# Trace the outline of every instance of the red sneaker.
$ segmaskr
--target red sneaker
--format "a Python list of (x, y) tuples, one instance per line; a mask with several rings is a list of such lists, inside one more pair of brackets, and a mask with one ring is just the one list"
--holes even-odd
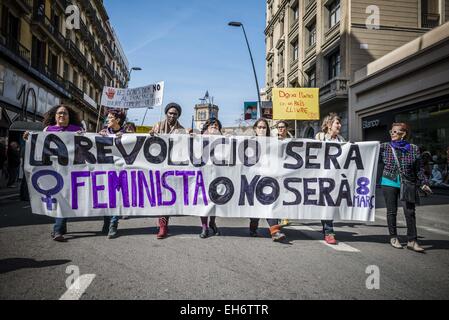
[(332, 245), (336, 245), (337, 243), (337, 242), (334, 235), (326, 235), (325, 238), (325, 242), (328, 244)]

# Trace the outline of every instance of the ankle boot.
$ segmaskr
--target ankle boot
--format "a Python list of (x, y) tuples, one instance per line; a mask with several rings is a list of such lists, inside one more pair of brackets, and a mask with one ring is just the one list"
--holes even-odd
[(159, 218), (159, 232), (157, 235), (157, 239), (163, 239), (167, 237), (168, 233), (168, 218), (166, 217), (163, 217)]
[(258, 230), (258, 221), (250, 221), (250, 227), (249, 225), (250, 232), (250, 236), (253, 237), (257, 237), (258, 235), (257, 228)]
[(407, 245), (407, 249), (412, 250), (416, 252), (422, 253), (426, 250), (420, 246), (416, 240), (412, 240), (414, 241), (408, 241)]

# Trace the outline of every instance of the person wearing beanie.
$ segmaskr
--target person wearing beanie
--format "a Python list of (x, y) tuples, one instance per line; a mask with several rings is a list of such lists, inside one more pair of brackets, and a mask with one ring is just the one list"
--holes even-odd
[[(166, 119), (157, 123), (149, 133), (152, 135), (155, 134), (173, 134), (180, 133), (184, 128), (179, 122), (178, 120), (181, 114), (182, 110), (181, 106), (176, 103), (169, 103), (165, 108)], [(165, 239), (168, 235), (168, 230), (169, 216), (164, 216), (159, 218), (159, 231), (157, 235), (157, 239)]]
[(169, 103), (165, 108), (166, 119), (161, 121), (156, 124), (150, 132), (150, 134), (169, 134), (178, 133), (185, 128), (181, 125), (178, 120), (182, 113), (182, 109), (180, 105), (176, 103)]

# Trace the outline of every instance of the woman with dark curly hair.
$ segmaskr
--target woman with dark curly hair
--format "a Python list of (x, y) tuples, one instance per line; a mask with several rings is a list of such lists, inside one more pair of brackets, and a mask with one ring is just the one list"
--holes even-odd
[(74, 110), (67, 106), (61, 104), (52, 108), (44, 115), (44, 119), (43, 123), (46, 128), (54, 126), (56, 127), (54, 131), (61, 132), (65, 131), (70, 132), (74, 132), (82, 130), (82, 126), (80, 118), (78, 114)]
[[(43, 122), (45, 126), (44, 131), (49, 132), (76, 132), (80, 133), (85, 132), (81, 124), (80, 118), (78, 114), (68, 106), (62, 104), (54, 107), (49, 110), (44, 116), (44, 122)], [(52, 236), (53, 240), (61, 242), (65, 240), (64, 236), (67, 232), (67, 218), (55, 218), (55, 222), (51, 236)], [(24, 140), (28, 140), (29, 132), (25, 132), (23, 136)]]

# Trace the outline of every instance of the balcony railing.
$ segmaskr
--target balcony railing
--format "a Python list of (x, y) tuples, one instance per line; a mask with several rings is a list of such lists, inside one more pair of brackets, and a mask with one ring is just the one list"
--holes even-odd
[(436, 13), (425, 13), (423, 14), (422, 15), (422, 27), (425, 28), (434, 28), (440, 25), (440, 14)]
[(66, 0), (55, 0), (55, 1), (60, 7), (62, 9), (65, 11), (68, 5), (72, 4), (70, 3)]
[(33, 16), (34, 21), (50, 34), (52, 39), (59, 45), (63, 48), (64, 48), (65, 44), (65, 38), (60, 32), (58, 29), (58, 26), (54, 26), (52, 22), (50, 20), (44, 13), (40, 12), (36, 12)]
[(41, 62), (39, 62), (32, 66), (32, 67), (48, 78), (61, 87), (66, 88), (66, 80), (65, 80), (58, 74), (56, 70), (52, 70), (49, 66)]
[(94, 43), (93, 48), (93, 52), (96, 57), (98, 61), (105, 61), (105, 56), (104, 54), (101, 50), (98, 44)]
[(89, 46), (89, 47), (93, 48), (94, 44), (94, 38), (90, 33), (87, 27), (81, 19), (80, 21), (80, 32), (82, 37), (86, 42)]
[(32, 0), (15, 0), (16, 3), (18, 7), (20, 7), (24, 12), (28, 13), (28, 14), (32, 12)]
[(103, 88), (104, 84), (104, 81), (100, 75), (95, 71), (94, 76), (94, 82), (101, 88)]
[(68, 39), (66, 42), (66, 48), (81, 67), (86, 71), (87, 71), (87, 60), (81, 52), (73, 41), (72, 41)]
[(68, 91), (75, 97), (81, 100), (82, 100), (84, 96), (83, 91), (76, 86), (76, 85), (69, 81), (67, 81)]
[(6, 39), (5, 44), (6, 48), (10, 50), (12, 53), (16, 55), (21, 59), (28, 64), (30, 64), (31, 58), (31, 52), (18, 41), (14, 38), (10, 36), (9, 35)]
[(111, 67), (106, 63), (105, 63), (103, 67), (106, 73), (108, 73), (111, 78), (115, 77), (114, 76), (114, 73)]
[(322, 101), (326, 101), (333, 98), (344, 97), (346, 97), (348, 93), (349, 85), (349, 79), (345, 78), (337, 77), (335, 78), (330, 80), (323, 85), (320, 89), (320, 100)]

